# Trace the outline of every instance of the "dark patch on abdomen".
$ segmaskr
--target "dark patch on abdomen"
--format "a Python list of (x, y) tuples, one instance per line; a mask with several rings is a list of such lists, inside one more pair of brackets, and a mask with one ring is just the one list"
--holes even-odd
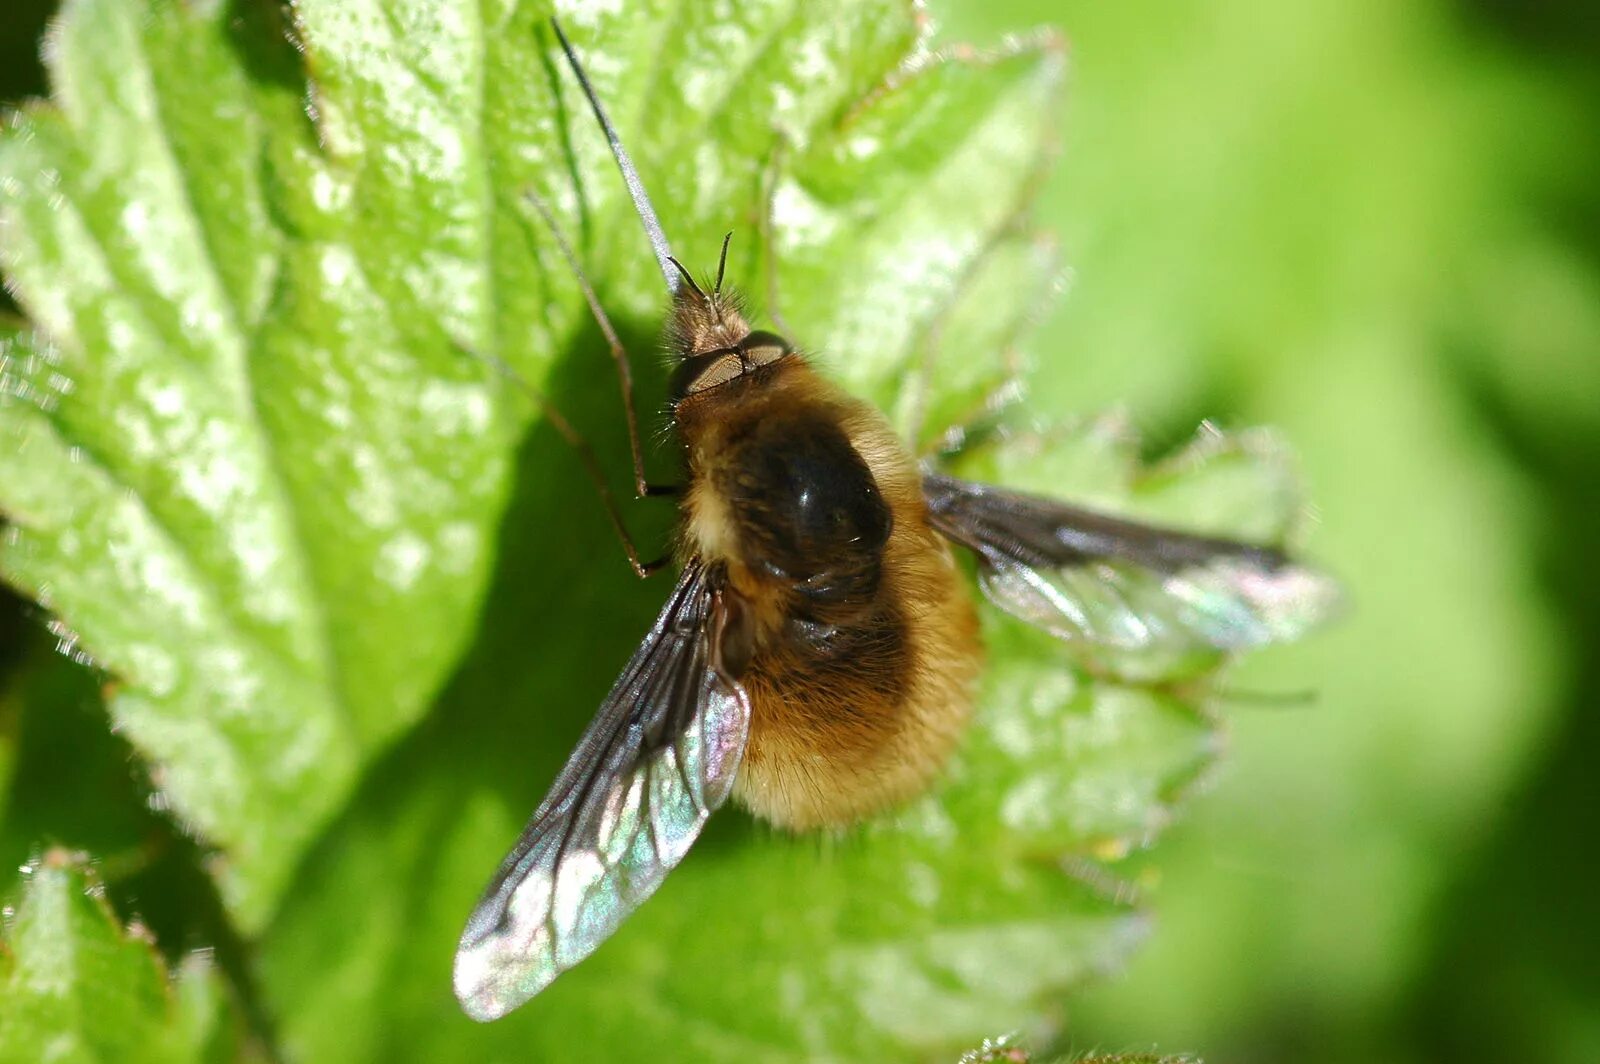
[(893, 604), (881, 602), (871, 616), (863, 621), (833, 628), (824, 635), (803, 632), (803, 628), (815, 626), (800, 619), (792, 621), (788, 635), (794, 649), (790, 673), (797, 682), (825, 682), (830, 678), (848, 677), (866, 685), (866, 689), (879, 698), (898, 697), (904, 692), (908, 662), (908, 639), (904, 624)]
[(911, 640), (898, 604), (881, 592), (872, 610), (855, 622), (822, 632), (803, 619), (793, 620), (779, 642), (758, 656), (746, 681), (755, 696), (756, 713), (752, 721), (752, 740), (759, 744), (763, 732), (804, 733), (822, 757), (852, 757), (870, 753), (892, 739), (903, 723), (903, 708), (910, 693)]

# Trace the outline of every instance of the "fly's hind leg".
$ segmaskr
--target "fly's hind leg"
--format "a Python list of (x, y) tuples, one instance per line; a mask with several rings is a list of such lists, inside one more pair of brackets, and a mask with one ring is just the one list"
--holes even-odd
[(623, 520), (620, 508), (607, 482), (597, 457), (588, 441), (554, 403), (530, 385), (515, 369), (498, 357), (474, 351), (457, 344), (457, 350), (486, 363), (530, 398), (545, 419), (574, 451), (597, 493), (622, 546), (630, 567), (642, 579), (664, 567), (671, 559), (666, 556), (643, 562)]
[(627, 352), (567, 239), (561, 231), (548, 205), (530, 190), (524, 194), (546, 225), (573, 273), (584, 299), (608, 346), (615, 368), (626, 422), (637, 497), (676, 495), (680, 490), (679, 486), (653, 484), (646, 478), (634, 396), (631, 363)]

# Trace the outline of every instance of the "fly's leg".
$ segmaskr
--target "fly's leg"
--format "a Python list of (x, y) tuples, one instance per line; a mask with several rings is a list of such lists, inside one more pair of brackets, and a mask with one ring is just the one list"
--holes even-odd
[(531, 386), (519, 373), (497, 356), (487, 355), (458, 346), (464, 353), (485, 362), (530, 398), (546, 420), (575, 452), (594, 488), (622, 545), (629, 564), (638, 577), (645, 578), (664, 567), (670, 559), (665, 556), (649, 561), (643, 561), (623, 521), (619, 505), (605, 478), (597, 457), (588, 441), (554, 403)]
[(616, 371), (625, 418), (632, 462), (635, 488), (638, 497), (677, 495), (681, 489), (677, 486), (652, 484), (646, 477), (635, 406), (631, 365), (628, 354), (569, 243), (561, 231), (547, 204), (530, 190), (525, 195), (547, 226), (573, 273), (582, 294), (608, 346)]

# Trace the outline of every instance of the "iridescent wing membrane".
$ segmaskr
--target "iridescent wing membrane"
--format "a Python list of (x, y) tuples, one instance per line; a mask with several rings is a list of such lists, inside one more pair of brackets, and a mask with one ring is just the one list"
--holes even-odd
[(746, 743), (750, 708), (744, 689), (720, 672), (711, 646), (721, 601), (704, 566), (697, 560), (686, 567), (667, 605), (611, 690), (594, 719), (468, 921), (456, 956), (453, 986), (464, 1009), (477, 1020), (495, 1019), (517, 1007), (596, 949), (652, 893), (686, 853), (708, 817), (728, 796)]
[(980, 583), (986, 595), (1002, 609), (1063, 639), (1080, 639), (1131, 650), (1155, 649), (1181, 653), (1208, 648), (1235, 650), (1295, 638), (1329, 612), (1338, 594), (1332, 580), (1291, 562), (1277, 549), (1169, 530), (1112, 517), (1040, 497), (930, 473), (923, 480), (931, 521), (944, 536), (973, 550), (978, 555)]

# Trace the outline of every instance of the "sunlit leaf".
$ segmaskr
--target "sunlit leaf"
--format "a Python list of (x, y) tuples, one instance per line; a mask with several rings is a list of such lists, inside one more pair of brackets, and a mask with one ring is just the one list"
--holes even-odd
[[(548, 204), (635, 351), (648, 350), (663, 302), (660, 281), (610, 158), (534, 7), (437, 0), (300, 0), (286, 28), (269, 15), (157, 0), (78, 0), (68, 5), (52, 54), (55, 97), (15, 118), (0, 145), (4, 269), (30, 321), (5, 328), (0, 366), (0, 507), (9, 517), (0, 570), (59, 617), (63, 639), (117, 680), (109, 710), (169, 808), (209, 846), (225, 903), (259, 948), (261, 994), (290, 1057), (465, 1059), (655, 1048), (658, 1059), (867, 1058), (956, 1052), (997, 1028), (1051, 1033), (1064, 990), (1118, 965), (1149, 924), (1134, 889), (1101, 864), (1150, 842), (1216, 755), (1204, 670), (1161, 685), (1131, 683), (1000, 617), (984, 614), (991, 660), (972, 736), (933, 795), (840, 837), (782, 837), (732, 811), (717, 818), (681, 871), (597, 954), (503, 1023), (473, 1026), (450, 997), (449, 956), (472, 901), (657, 606), (661, 588), (633, 583), (570, 453), (482, 355), (497, 357), (594, 435), (600, 457), (622, 468), (614, 382), (576, 287), (530, 197)], [(992, 52), (931, 50), (909, 2), (793, 4), (759, 0), (722, 12), (700, 5), (564, 5), (563, 18), (654, 196), (679, 255), (703, 272), (725, 231), (736, 234), (728, 272), (826, 371), (884, 406), (922, 444), (955, 440), (1023, 365), (1021, 331), (1058, 279), (1053, 253), (1030, 234), (1024, 213), (1047, 156), (1063, 57), (1053, 37), (1029, 37)], [(1042, 454), (1025, 432), (978, 456), (1001, 479), (1212, 532), (1281, 539), (1301, 504), (1266, 452), (1231, 443), (1141, 480), (1129, 439), (1091, 425)], [(640, 358), (641, 392), (655, 405), (661, 374)], [(628, 519), (659, 533), (665, 513)]]
[(64, 851), (52, 851), (24, 871), (18, 904), (7, 908), (0, 954), (0, 1062), (27, 1064), (40, 1061), (102, 1062), (220, 1062), (234, 1059), (239, 1037), (221, 978), (203, 955), (191, 957), (171, 976), (144, 932), (123, 928), (107, 908), (96, 876)]

